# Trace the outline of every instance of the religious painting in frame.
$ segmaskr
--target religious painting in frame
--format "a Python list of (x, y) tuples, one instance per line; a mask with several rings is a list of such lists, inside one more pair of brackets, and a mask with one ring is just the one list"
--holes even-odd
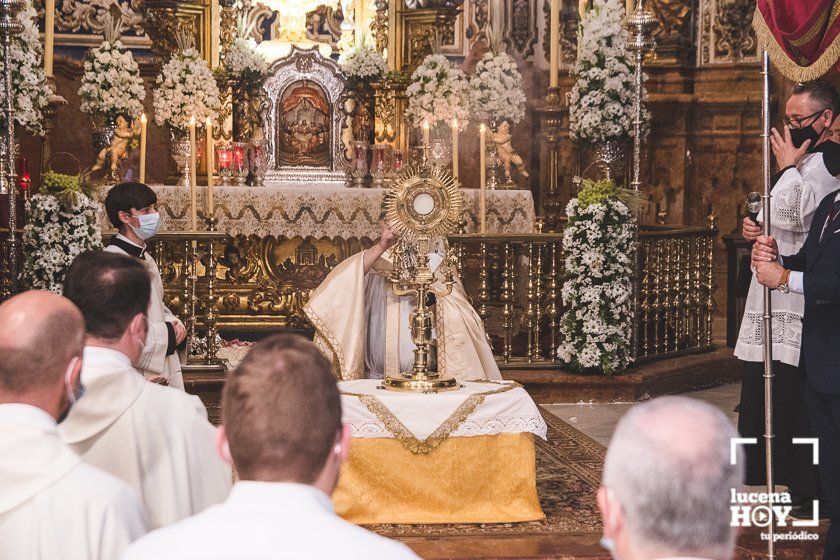
[(293, 46), (290, 54), (274, 62), (265, 84), (266, 100), (263, 106), (268, 161), (267, 184), (276, 183), (337, 186), (345, 184), (348, 162), (343, 143), (343, 131), (353, 122), (346, 111), (346, 79), (335, 61), (322, 56), (316, 47), (310, 49)]

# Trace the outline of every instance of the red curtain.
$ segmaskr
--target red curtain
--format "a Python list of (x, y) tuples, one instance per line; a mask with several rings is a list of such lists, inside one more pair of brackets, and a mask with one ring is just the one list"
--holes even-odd
[(833, 69), (837, 69), (840, 54), (840, 0), (757, 0), (757, 8), (754, 15), (753, 26), (761, 46), (766, 48), (774, 65), (788, 78), (797, 82), (817, 79)]

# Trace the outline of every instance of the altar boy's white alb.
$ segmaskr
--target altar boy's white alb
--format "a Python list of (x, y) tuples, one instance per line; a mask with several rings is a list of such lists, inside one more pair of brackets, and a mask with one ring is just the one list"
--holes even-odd
[(36, 560), (110, 560), (119, 556), (128, 544), (146, 531), (145, 514), (136, 495), (126, 483), (111, 475), (85, 464), (59, 437), (56, 420), (65, 414), (82, 392), (79, 380), (84, 333), (82, 314), (66, 299), (48, 292), (26, 292), (0, 305), (0, 414), (0, 558)]
[(105, 200), (106, 211), (112, 225), (120, 231), (103, 250), (127, 255), (139, 259), (147, 269), (151, 278), (151, 295), (147, 311), (149, 330), (143, 351), (135, 365), (148, 378), (164, 378), (169, 386), (184, 389), (181, 364), (177, 347), (184, 339), (186, 332), (184, 325), (163, 302), (164, 293), (163, 284), (158, 266), (147, 250), (146, 241), (156, 234), (160, 226), (160, 215), (156, 210), (157, 194), (144, 183), (122, 183), (110, 188)]
[(103, 252), (89, 252), (78, 255), (66, 274), (65, 295), (80, 308), (85, 317), (88, 337), (81, 378), (86, 388), (85, 398), (75, 406), (60, 427), (61, 435), (84, 460), (125, 480), (138, 492), (148, 511), (151, 527), (160, 527), (183, 519), (225, 499), (231, 484), (231, 469), (215, 454), (213, 428), (206, 418), (206, 410), (198, 398), (178, 390), (148, 382), (132, 365), (143, 349), (146, 332), (145, 310), (150, 291), (148, 274), (142, 264), (126, 256)]
[(229, 376), (224, 388), (223, 401), (224, 428), (219, 428), (219, 452), (234, 462), (240, 478), (226, 502), (173, 526), (156, 531), (137, 541), (127, 550), (124, 560), (224, 560), (290, 559), (371, 560), (417, 560), (417, 556), (402, 544), (381, 537), (343, 520), (333, 513), (329, 495), (335, 487), (341, 464), (347, 457), (350, 431), (342, 428), (340, 397), (327, 360), (311, 342), (295, 335), (277, 335), (258, 343)]

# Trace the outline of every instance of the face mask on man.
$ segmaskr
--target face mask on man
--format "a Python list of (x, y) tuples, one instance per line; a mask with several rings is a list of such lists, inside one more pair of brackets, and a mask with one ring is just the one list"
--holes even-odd
[(77, 386), (73, 387), (71, 379), (73, 371), (78, 360), (78, 357), (74, 357), (69, 364), (66, 370), (64, 379), (65, 389), (69, 402), (67, 409), (62, 414), (58, 420), (60, 424), (67, 416), (72, 408), (85, 393), (85, 387), (80, 381)]
[(156, 212), (155, 213), (145, 214), (137, 216), (139, 223), (139, 228), (129, 224), (133, 231), (140, 239), (146, 240), (157, 234), (160, 226), (160, 214)]
[(812, 140), (808, 148), (813, 148), (815, 143), (820, 138), (820, 133), (817, 132), (812, 124), (805, 127), (790, 129), (791, 141), (796, 148), (800, 148), (807, 140)]

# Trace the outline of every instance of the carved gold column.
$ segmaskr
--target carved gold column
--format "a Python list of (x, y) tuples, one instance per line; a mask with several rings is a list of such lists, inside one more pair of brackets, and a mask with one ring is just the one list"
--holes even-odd
[(375, 0), (374, 5), (376, 10), (375, 14), (370, 23), (370, 29), (374, 37), (375, 47), (376, 51), (381, 54), (385, 53), (388, 45), (389, 0)]
[(374, 112), (375, 118), (374, 127), (376, 143), (390, 143), (396, 148), (406, 148), (409, 131), (406, 128), (403, 117), (407, 103), (405, 92), (409, 82), (407, 77), (402, 75), (376, 82), (371, 84), (374, 94)]

